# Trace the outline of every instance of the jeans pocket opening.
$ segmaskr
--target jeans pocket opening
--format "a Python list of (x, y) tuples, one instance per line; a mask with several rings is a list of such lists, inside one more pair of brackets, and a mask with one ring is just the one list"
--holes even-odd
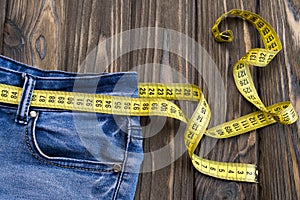
[(37, 140), (36, 126), (38, 122), (40, 114), (38, 111), (37, 114), (35, 118), (31, 118), (26, 128), (26, 142), (31, 154), (37, 159), (41, 162), (48, 165), (53, 165), (59, 167), (76, 169), (88, 171), (103, 172), (111, 172), (115, 171), (114, 166), (124, 164), (121, 162), (103, 162), (95, 160), (77, 159), (77, 158), (58, 156), (50, 156), (45, 153), (40, 146), (38, 139)]

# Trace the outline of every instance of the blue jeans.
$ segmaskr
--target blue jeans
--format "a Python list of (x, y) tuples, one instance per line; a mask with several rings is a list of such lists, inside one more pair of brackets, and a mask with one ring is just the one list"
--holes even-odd
[(28, 199), (32, 200), (51, 199), (133, 199), (136, 188), (140, 166), (143, 158), (142, 135), (138, 117), (118, 116), (113, 115), (53, 109), (48, 109), (29, 107), (32, 99), (32, 91), (41, 90), (74, 91), (78, 92), (137, 97), (137, 74), (133, 72), (82, 75), (78, 74), (59, 71), (46, 71), (34, 68), (7, 58), (0, 56), (0, 83), (23, 87), (21, 99), (18, 106), (0, 103), (0, 199)]

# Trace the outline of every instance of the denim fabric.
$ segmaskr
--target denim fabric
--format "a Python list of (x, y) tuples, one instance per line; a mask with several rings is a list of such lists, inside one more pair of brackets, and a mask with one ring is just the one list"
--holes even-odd
[(136, 187), (140, 165), (143, 159), (142, 138), (141, 128), (139, 122), (139, 117), (120, 116), (53, 109), (47, 109), (30, 107), (33, 90), (47, 90), (68, 91), (137, 97), (137, 74), (133, 72), (115, 73), (109, 73), (98, 75), (86, 75), (56, 71), (46, 71), (34, 68), (7, 58), (0, 56), (0, 83), (23, 87), (22, 96), (19, 105), (0, 104), (0, 199), (28, 199), (32, 200), (53, 199), (133, 199)]

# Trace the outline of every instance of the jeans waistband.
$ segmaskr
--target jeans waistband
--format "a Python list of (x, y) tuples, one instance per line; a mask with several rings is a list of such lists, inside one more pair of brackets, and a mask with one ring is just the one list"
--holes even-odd
[(95, 93), (100, 93), (112, 95), (117, 95), (137, 97), (137, 76), (136, 72), (120, 72), (114, 73), (92, 74), (81, 74), (61, 71), (55, 70), (52, 71), (39, 69), (13, 60), (9, 58), (0, 55), (0, 83), (5, 84), (22, 87), (24, 83), (24, 74), (28, 75), (35, 79), (35, 90), (50, 90), (74, 92)]

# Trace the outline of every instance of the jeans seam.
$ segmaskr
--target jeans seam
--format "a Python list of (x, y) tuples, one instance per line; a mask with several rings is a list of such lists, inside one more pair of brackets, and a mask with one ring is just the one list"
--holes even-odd
[(68, 166), (59, 164), (49, 161), (47, 161), (41, 158), (37, 155), (36, 154), (33, 150), (30, 143), (29, 134), (29, 129), (27, 124), (26, 129), (26, 144), (29, 150), (31, 155), (39, 161), (45, 164), (63, 168), (74, 169), (82, 170), (92, 172), (113, 172), (113, 169), (107, 170), (100, 170), (88, 168), (72, 166)]
[(118, 193), (121, 186), (122, 181), (122, 177), (123, 177), (127, 160), (128, 155), (128, 151), (131, 139), (130, 121), (132, 119), (129, 117), (127, 117), (128, 121), (128, 126), (127, 131), (128, 129), (127, 135), (127, 139), (125, 151), (124, 158), (123, 162), (122, 169), (118, 178), (116, 188), (113, 196), (113, 200), (116, 200), (117, 198)]
[[(128, 131), (133, 131), (137, 130), (138, 131), (142, 131), (142, 128), (140, 126), (130, 125), (129, 124)], [(144, 139), (143, 136), (136, 136), (132, 134), (130, 136), (131, 139), (142, 140)]]

